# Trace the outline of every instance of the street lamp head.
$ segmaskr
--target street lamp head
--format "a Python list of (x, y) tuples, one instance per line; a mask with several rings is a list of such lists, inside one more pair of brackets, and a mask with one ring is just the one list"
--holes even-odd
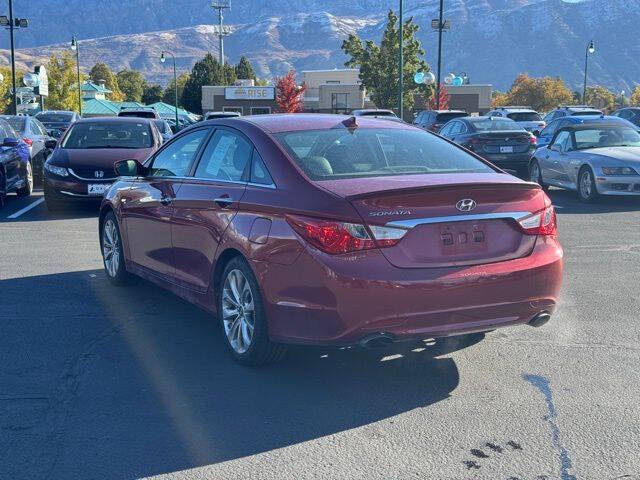
[(70, 46), (71, 50), (75, 51), (77, 48), (77, 43), (76, 38), (74, 35), (72, 38), (71, 44)]
[(588, 46), (588, 51), (591, 55), (592, 54), (595, 52), (595, 45), (593, 41), (590, 41), (589, 45)]
[(161, 54), (160, 61), (161, 63), (165, 63), (166, 58), (164, 52), (164, 50)]

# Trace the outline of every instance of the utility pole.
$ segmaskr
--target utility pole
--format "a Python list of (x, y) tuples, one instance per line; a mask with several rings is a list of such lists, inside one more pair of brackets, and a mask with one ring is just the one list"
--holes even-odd
[(13, 106), (13, 111), (14, 115), (17, 115), (17, 97), (16, 84), (15, 61), (14, 34), (13, 4), (13, 0), (9, 0), (9, 17), (10, 39), (11, 58), (12, 78), (13, 96), (12, 94)]
[(439, 7), (439, 13), (438, 36), (438, 55), (437, 76), (436, 97), (436, 101), (437, 109), (440, 110), (440, 100), (441, 78), (442, 37), (443, 31), (443, 4), (444, 0), (440, 0)]
[(398, 110), (400, 119), (403, 119), (404, 108), (403, 107), (403, 74), (404, 54), (403, 23), (403, 0), (399, 0), (399, 94), (399, 105)]
[(219, 48), (219, 62), (222, 67), (224, 64), (224, 37), (229, 32), (225, 32), (223, 28), (223, 15), (222, 13), (224, 9), (231, 9), (231, 0), (212, 0), (212, 7), (217, 10), (218, 16), (218, 26)]

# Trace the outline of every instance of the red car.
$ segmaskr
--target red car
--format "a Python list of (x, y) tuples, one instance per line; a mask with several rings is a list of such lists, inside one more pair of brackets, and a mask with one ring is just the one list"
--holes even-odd
[(115, 284), (125, 284), (130, 274), (141, 276), (214, 313), (221, 322), (230, 352), (243, 364), (260, 364), (281, 358), (286, 344), (383, 345), (395, 341), (470, 333), (518, 324), (542, 325), (555, 308), (561, 284), (564, 256), (556, 235), (556, 215), (549, 199), (537, 184), (521, 181), (442, 138), (406, 124), (368, 118), (313, 114), (259, 116), (202, 122), (181, 132), (141, 165), (133, 159), (115, 164), (120, 177), (105, 195), (100, 214), (99, 235), (108, 279)]

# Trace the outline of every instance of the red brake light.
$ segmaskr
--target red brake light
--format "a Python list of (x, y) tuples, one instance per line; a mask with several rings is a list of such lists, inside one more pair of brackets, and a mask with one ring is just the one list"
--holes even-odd
[(529, 139), (529, 143), (533, 145), (537, 145), (537, 137), (536, 137), (533, 135), (531, 135)]
[(557, 222), (555, 210), (551, 204), (543, 209), (531, 215), (526, 217), (518, 222), (524, 233), (530, 235), (548, 235), (553, 236), (557, 234)]
[(365, 225), (298, 216), (288, 215), (287, 220), (294, 230), (315, 247), (328, 254), (338, 254), (392, 246), (398, 243), (405, 234), (407, 230), (395, 228), (372, 226), (371, 231), (375, 237), (371, 235)]
[(29, 146), (32, 146), (33, 140), (29, 138), (23, 138), (24, 142)]

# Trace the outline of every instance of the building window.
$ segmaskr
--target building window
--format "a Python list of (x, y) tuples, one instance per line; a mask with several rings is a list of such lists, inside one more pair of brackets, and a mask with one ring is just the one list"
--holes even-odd
[(241, 114), (242, 116), (243, 114), (243, 107), (239, 106), (241, 107), (223, 107), (223, 111), (226, 112), (236, 112)]
[(270, 114), (271, 112), (271, 108), (269, 107), (251, 107), (251, 114), (253, 115), (257, 115)]
[(348, 109), (348, 93), (332, 93), (332, 109), (334, 113), (346, 113)]
[(340, 81), (338, 80), (328, 80), (327, 79), (326, 84), (331, 85), (339, 85), (340, 83)]

